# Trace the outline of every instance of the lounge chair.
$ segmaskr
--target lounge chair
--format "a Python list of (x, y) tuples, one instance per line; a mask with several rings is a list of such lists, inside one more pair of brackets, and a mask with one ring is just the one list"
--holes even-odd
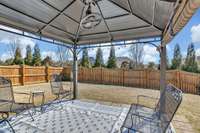
[[(30, 93), (14, 92), (13, 90), (12, 83), (9, 79), (2, 77), (0, 77), (0, 115), (1, 113), (0, 124), (2, 124), (4, 122), (8, 123), (8, 124), (14, 133), (15, 132), (13, 128), (8, 119), (9, 117), (9, 113), (15, 113), (17, 114), (34, 106), (33, 105), (29, 100), (29, 102), (23, 103), (16, 102), (14, 98), (14, 94), (27, 95), (31, 96), (30, 95)], [(30, 111), (28, 111), (28, 113), (30, 116), (32, 120), (34, 120)]]
[(142, 95), (138, 96), (137, 100), (137, 104), (132, 104), (121, 128), (121, 132), (124, 133), (133, 133), (137, 132), (144, 133), (164, 133), (167, 129), (175, 114), (182, 100), (182, 91), (178, 89), (174, 86), (170, 84), (169, 84), (162, 93), (158, 102), (155, 107), (155, 108), (148, 107), (143, 105), (139, 103), (141, 98), (145, 98), (147, 100), (146, 101), (154, 99), (154, 98)]

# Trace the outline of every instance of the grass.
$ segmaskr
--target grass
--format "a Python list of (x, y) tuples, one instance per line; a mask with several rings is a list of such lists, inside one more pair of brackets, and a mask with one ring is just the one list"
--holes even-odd
[[(79, 85), (79, 99), (85, 99), (94, 100), (119, 104), (127, 104), (136, 103), (138, 94), (139, 95), (145, 95), (154, 97), (158, 98), (160, 93), (159, 91), (155, 90), (137, 88), (129, 87), (123, 87), (119, 86), (107, 85), (89, 84), (81, 83)], [(173, 120), (173, 125), (178, 133), (200, 133), (200, 96), (196, 95), (188, 94), (184, 94), (182, 103), (176, 114), (174, 119)], [(29, 92), (32, 90), (44, 90), (45, 92), (45, 96), (46, 102), (55, 98), (51, 93), (50, 86), (48, 83), (42, 83), (44, 84), (39, 84), (26, 86), (22, 86), (14, 87), (14, 90), (17, 91)], [(23, 96), (15, 95), (16, 100), (19, 101), (27, 101), (28, 97)], [(146, 104), (148, 105), (153, 103), (153, 101), (148, 101), (142, 100), (141, 103)], [(65, 83), (65, 87), (69, 89), (69, 83)], [(39, 103), (41, 98), (37, 97), (37, 103)]]

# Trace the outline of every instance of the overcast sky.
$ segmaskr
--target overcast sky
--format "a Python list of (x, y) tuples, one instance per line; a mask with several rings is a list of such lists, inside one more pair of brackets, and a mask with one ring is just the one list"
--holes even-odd
[[(184, 57), (186, 54), (188, 44), (192, 42), (195, 44), (196, 54), (200, 56), (200, 9), (199, 9), (188, 23), (182, 30), (167, 46), (167, 50), (169, 59), (171, 59), (173, 55), (173, 50), (176, 43), (179, 43), (181, 47), (181, 51)], [(57, 60), (56, 51), (56, 45), (53, 44), (27, 38), (22, 36), (18, 36), (13, 34), (2, 31), (0, 31), (0, 58), (1, 60), (5, 60), (11, 57), (9, 49), (9, 44), (11, 40), (18, 38), (20, 42), (22, 51), (23, 58), (25, 55), (25, 48), (28, 44), (29, 45), (33, 48), (36, 43), (38, 44), (41, 50), (42, 59), (43, 58), (47, 57), (45, 56), (50, 56), (55, 60)], [(158, 63), (159, 59), (159, 56), (154, 46), (149, 45), (145, 45), (144, 48), (144, 63), (146, 64), (151, 61)], [(129, 47), (131, 46), (119, 46), (121, 47), (116, 47), (116, 56), (124, 56), (128, 57), (129, 55)], [(103, 51), (104, 61), (107, 61), (108, 55), (109, 57), (109, 52), (110, 48), (102, 48)], [(89, 49), (89, 56), (94, 57), (95, 57), (96, 52), (96, 48), (92, 49)], [(81, 57), (81, 54), (78, 56)]]

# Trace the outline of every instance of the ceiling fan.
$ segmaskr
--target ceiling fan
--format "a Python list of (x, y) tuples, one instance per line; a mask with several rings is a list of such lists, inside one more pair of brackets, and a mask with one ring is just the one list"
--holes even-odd
[(102, 17), (99, 13), (94, 11), (94, 10), (96, 7), (96, 2), (100, 0), (82, 0), (80, 1), (84, 3), (83, 4), (87, 7), (85, 14), (85, 18), (84, 16), (80, 23), (80, 27), (84, 30), (89, 30), (95, 28), (97, 26), (101, 23)]

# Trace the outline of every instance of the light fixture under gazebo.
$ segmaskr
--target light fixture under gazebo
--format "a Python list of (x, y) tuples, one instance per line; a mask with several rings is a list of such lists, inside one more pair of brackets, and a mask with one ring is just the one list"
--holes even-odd
[(87, 30), (92, 29), (99, 25), (101, 22), (102, 18), (100, 14), (96, 12), (93, 11), (96, 5), (96, 1), (92, 0), (81, 0), (85, 5), (86, 7), (87, 5), (87, 9), (85, 13), (86, 15), (81, 21), (80, 25), (83, 30)]

